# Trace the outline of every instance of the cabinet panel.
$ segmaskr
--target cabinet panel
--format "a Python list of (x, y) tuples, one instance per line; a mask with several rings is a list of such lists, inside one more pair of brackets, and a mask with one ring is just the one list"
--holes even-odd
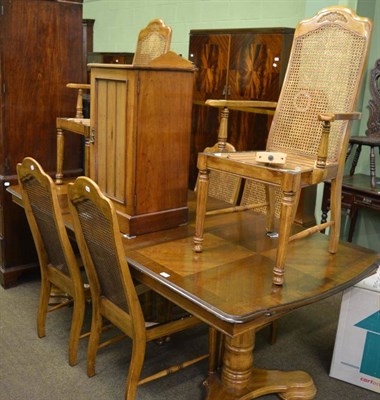
[[(259, 34), (240, 34), (232, 35), (229, 65), (228, 84), (228, 98), (236, 100), (256, 100), (275, 101), (279, 98), (280, 82), (280, 77), (282, 70), (282, 50), (283, 36), (279, 34)], [(287, 56), (284, 64), (287, 65)]]
[[(26, 154), (32, 156), (42, 163), (45, 169), (51, 171), (55, 169), (56, 152), (55, 119), (58, 116), (72, 115), (76, 102), (74, 91), (66, 88), (66, 83), (70, 81), (79, 82), (82, 77), (82, 5), (73, 3), (59, 3), (55, 1), (20, 1), (4, 2), (5, 8), (1, 23), (5, 40), (2, 41), (2, 78), (6, 93), (4, 104), (4, 134), (6, 163), (2, 164), (4, 175), (16, 174), (16, 163), (21, 161)], [(72, 156), (68, 158), (66, 164), (68, 168), (78, 168), (81, 163), (80, 142), (77, 137), (76, 146), (72, 148)]]
[[(109, 197), (121, 204), (125, 205), (127, 201), (125, 182), (124, 175), (119, 173), (119, 171), (125, 171), (126, 157), (127, 152), (126, 143), (126, 122), (125, 115), (127, 108), (127, 100), (130, 83), (128, 80), (104, 79), (96, 79), (95, 88), (97, 101), (95, 105), (97, 112), (97, 116), (94, 122), (95, 132), (99, 133), (95, 137), (94, 167), (95, 171), (94, 177), (102, 191)], [(101, 134), (103, 132), (111, 132), (112, 134), (105, 135)]]
[(193, 62), (197, 68), (195, 72), (194, 95), (194, 101), (204, 101), (210, 98), (220, 99), (226, 97), (226, 89), (229, 58), (230, 35), (214, 35), (210, 34), (209, 36), (205, 35), (198, 35), (190, 36), (189, 55), (189, 60)]
[(190, 122), (192, 99), (193, 73), (178, 71), (158, 71), (142, 71), (139, 75), (140, 79), (138, 103), (136, 160), (136, 214), (151, 213), (178, 208), (187, 208), (187, 189), (189, 154)]

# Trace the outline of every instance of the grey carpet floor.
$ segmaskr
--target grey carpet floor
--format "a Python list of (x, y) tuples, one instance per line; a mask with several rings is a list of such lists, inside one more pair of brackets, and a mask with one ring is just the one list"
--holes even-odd
[[(39, 290), (39, 278), (32, 274), (21, 278), (18, 286), (5, 290), (0, 286), (0, 400), (124, 400), (125, 381), (129, 365), (131, 347), (128, 339), (99, 351), (97, 359), (96, 375), (89, 379), (86, 374), (86, 339), (81, 341), (78, 357), (78, 364), (74, 367), (70, 367), (67, 362), (67, 346), (71, 315), (71, 308), (65, 308), (48, 315), (46, 337), (39, 340), (36, 333), (36, 314)], [(337, 295), (298, 310), (280, 320), (278, 338), (274, 345), (268, 345), (269, 332), (266, 328), (257, 334), (254, 363), (259, 368), (290, 370), (300, 369), (309, 372), (312, 376), (318, 389), (317, 400), (379, 400), (379, 394), (355, 386), (329, 377), (329, 373), (340, 307), (341, 295)], [(179, 372), (139, 387), (137, 395), (138, 400), (191, 400), (204, 399), (206, 393), (202, 383), (207, 373), (207, 361), (203, 361)], [(202, 326), (173, 336), (170, 342), (162, 346), (152, 343), (148, 344), (143, 372), (143, 376), (153, 373), (162, 367), (172, 365), (207, 351), (207, 327)], [(86, 316), (85, 329), (89, 329), (90, 309)], [(268, 400), (277, 399), (276, 395), (269, 395), (261, 398)]]

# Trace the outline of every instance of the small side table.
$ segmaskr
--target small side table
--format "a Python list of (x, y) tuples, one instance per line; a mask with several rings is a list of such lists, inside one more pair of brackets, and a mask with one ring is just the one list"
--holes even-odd
[[(352, 240), (355, 228), (358, 212), (360, 208), (366, 208), (378, 211), (380, 211), (380, 185), (378, 184), (373, 189), (371, 186), (371, 181), (370, 176), (362, 174), (355, 174), (351, 176), (346, 176), (343, 178), (342, 193), (342, 209), (347, 209), (350, 218), (350, 222), (348, 238), (348, 242), (352, 242)], [(328, 213), (330, 209), (330, 193), (331, 185), (329, 182), (325, 182), (322, 203), (322, 218), (321, 223), (326, 222)]]

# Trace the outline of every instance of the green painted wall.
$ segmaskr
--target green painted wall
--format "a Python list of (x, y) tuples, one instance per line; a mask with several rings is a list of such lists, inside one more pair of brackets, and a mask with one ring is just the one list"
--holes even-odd
[[(191, 29), (213, 28), (272, 27), (294, 27), (302, 19), (311, 17), (322, 8), (333, 5), (347, 6), (357, 11), (359, 15), (368, 17), (374, 20), (374, 31), (368, 65), (368, 70), (372, 69), (376, 59), (380, 58), (380, 0), (213, 0), (84, 0), (83, 12), (84, 18), (95, 19), (94, 32), (94, 50), (100, 52), (134, 52), (138, 33), (151, 19), (160, 18), (173, 28), (172, 50), (186, 57), (188, 56), (189, 33)], [(380, 213), (363, 210), (359, 218), (354, 238), (354, 242), (380, 251)], [(358, 108), (363, 114), (362, 120), (354, 126), (353, 133), (364, 134), (368, 117), (366, 106), (370, 97), (368, 89), (368, 74), (367, 74)], [(369, 162), (368, 149), (363, 149), (356, 172), (369, 173)], [(321, 195), (323, 188), (319, 186), (316, 210), (316, 219), (320, 220)], [(343, 217), (343, 223), (342, 238), (346, 237), (348, 229), (347, 218)], [(380, 170), (380, 155), (377, 159), (377, 177)]]

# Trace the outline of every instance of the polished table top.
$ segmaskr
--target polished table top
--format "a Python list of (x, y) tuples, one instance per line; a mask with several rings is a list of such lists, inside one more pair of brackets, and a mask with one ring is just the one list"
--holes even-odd
[[(134, 276), (184, 308), (193, 313), (218, 329), (232, 336), (275, 319), (294, 309), (320, 300), (341, 291), (374, 273), (380, 261), (379, 253), (341, 241), (337, 254), (333, 255), (328, 253), (328, 236), (319, 233), (298, 241), (290, 242), (285, 272), (285, 283), (281, 288), (272, 284), (272, 269), (274, 265), (277, 240), (266, 237), (264, 216), (250, 211), (206, 217), (204, 251), (200, 253), (194, 253), (192, 249), (192, 237), (194, 233), (194, 220), (195, 198), (194, 193), (189, 194), (190, 223), (176, 228), (139, 236), (131, 239), (123, 239), (128, 260), (133, 269)], [(62, 196), (61, 203), (67, 226), (72, 229), (65, 191), (65, 186), (61, 186)], [(16, 202), (21, 199), (18, 186), (9, 188)]]

